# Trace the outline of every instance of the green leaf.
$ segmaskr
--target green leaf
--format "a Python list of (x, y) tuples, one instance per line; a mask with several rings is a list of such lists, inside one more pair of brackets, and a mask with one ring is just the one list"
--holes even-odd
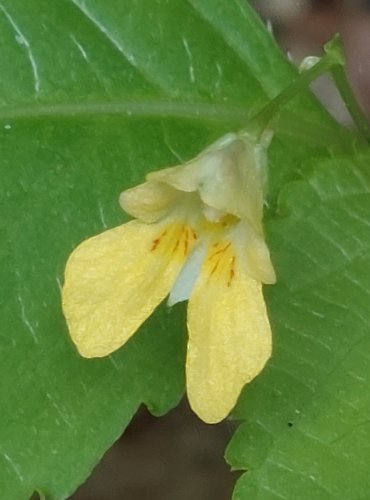
[(354, 499), (367, 498), (370, 487), (369, 468), (370, 352), (369, 319), (370, 271), (370, 152), (360, 152), (355, 155), (317, 162), (309, 179), (287, 185), (280, 197), (280, 216), (269, 221), (269, 235), (278, 275), (278, 284), (266, 290), (275, 339), (274, 355), (263, 374), (247, 389), (235, 415), (247, 421), (238, 430), (228, 450), (228, 459), (234, 467), (248, 469), (236, 488), (234, 499), (260, 499), (297, 498)]
[[(0, 418), (0, 478), (2, 500), (27, 499), (37, 489), (49, 498), (64, 499), (80, 484), (103, 453), (121, 433), (142, 401), (156, 414), (162, 414), (177, 403), (183, 392), (183, 364), (185, 352), (184, 307), (158, 310), (127, 345), (108, 359), (81, 360), (69, 341), (60, 306), (60, 289), (65, 261), (72, 249), (83, 239), (125, 221), (116, 201), (121, 190), (142, 180), (146, 172), (191, 158), (218, 136), (245, 125), (247, 118), (289, 83), (296, 73), (250, 8), (242, 0), (143, 1), (115, 0), (27, 0), (3, 0), (0, 6), (1, 71), (0, 88), (0, 174), (1, 234), (0, 261), (0, 349), (2, 354), (0, 395), (2, 407)], [(342, 131), (308, 93), (297, 98), (278, 123), (276, 138), (271, 148), (271, 208), (280, 189), (287, 179), (298, 178), (306, 171), (305, 159), (327, 154), (326, 143), (341, 144)]]

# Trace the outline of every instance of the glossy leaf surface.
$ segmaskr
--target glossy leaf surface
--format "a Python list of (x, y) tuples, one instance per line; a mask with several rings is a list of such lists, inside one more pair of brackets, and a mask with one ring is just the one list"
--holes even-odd
[[(60, 289), (65, 261), (71, 250), (82, 240), (126, 220), (117, 203), (119, 191), (141, 181), (147, 171), (188, 160), (220, 135), (245, 125), (246, 119), (293, 79), (295, 72), (253, 12), (242, 0), (143, 1), (93, 0), (28, 0), (3, 0), (0, 6), (0, 142), (1, 146), (0, 169), (0, 279), (0, 351), (2, 355), (0, 393), (2, 408), (0, 419), (0, 481), (3, 500), (27, 499), (37, 487), (54, 499), (64, 499), (81, 483), (102, 454), (121, 433), (142, 401), (157, 415), (176, 405), (183, 392), (183, 367), (185, 348), (185, 321), (182, 306), (158, 311), (125, 347), (107, 359), (83, 360), (77, 355), (68, 338), (60, 307)], [(287, 180), (301, 177), (308, 170), (307, 159), (328, 156), (327, 144), (340, 144), (342, 131), (308, 94), (300, 96), (281, 117), (271, 149), (270, 208), (273, 213), (278, 193)], [(297, 313), (287, 307), (283, 277), (281, 286), (268, 293), (274, 322), (287, 321)], [(279, 249), (280, 228), (274, 232), (272, 223), (271, 240), (278, 268), (286, 266), (292, 254), (285, 244)], [(258, 392), (261, 383), (255, 385), (251, 397), (275, 400), (274, 393)], [(251, 461), (255, 452), (242, 439), (240, 445)], [(290, 224), (282, 223), (281, 234), (285, 234)], [(248, 410), (248, 423), (254, 417)], [(238, 450), (233, 461), (240, 461)], [(298, 375), (306, 378), (309, 370)]]

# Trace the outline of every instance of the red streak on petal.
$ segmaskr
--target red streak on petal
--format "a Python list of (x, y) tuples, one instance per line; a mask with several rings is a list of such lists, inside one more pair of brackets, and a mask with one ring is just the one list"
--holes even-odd
[(231, 266), (229, 274), (229, 279), (227, 285), (229, 287), (230, 287), (233, 280), (235, 276), (235, 271), (234, 267), (235, 263), (235, 257), (234, 255), (231, 262)]
[(184, 243), (184, 255), (186, 256), (188, 252), (188, 247), (189, 243), (188, 238), (189, 240), (189, 234), (187, 228), (185, 232)]
[(220, 261), (219, 259), (213, 267), (210, 273), (210, 275), (214, 274), (218, 267), (220, 263)]
[(154, 240), (153, 240), (151, 248), (151, 251), (154, 251), (158, 246), (160, 242), (160, 238), (161, 240), (160, 236), (159, 238), (157, 238)]

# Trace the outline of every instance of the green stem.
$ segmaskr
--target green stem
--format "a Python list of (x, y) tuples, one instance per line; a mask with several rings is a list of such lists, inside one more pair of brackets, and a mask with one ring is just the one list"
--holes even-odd
[(294, 82), (293, 82), (272, 100), (249, 121), (245, 132), (254, 132), (259, 139), (270, 123), (287, 103), (302, 90), (308, 87), (310, 83), (327, 71), (331, 72), (343, 100), (346, 106), (361, 134), (366, 140), (370, 142), (370, 127), (353, 94), (345, 74), (345, 59), (341, 40), (339, 35), (335, 35), (324, 47), (324, 56), (315, 64), (308, 69), (302, 71)]
[(314, 66), (300, 74), (297, 79), (287, 87), (255, 115), (251, 119), (248, 123), (247, 130), (253, 129), (260, 136), (270, 123), (275, 116), (279, 113), (283, 106), (287, 103), (297, 94), (303, 89), (307, 87), (311, 82), (324, 73), (332, 68), (333, 64), (339, 64), (336, 62), (333, 63), (332, 58), (326, 55), (317, 62)]
[(351, 116), (359, 131), (366, 141), (370, 143), (370, 127), (367, 118), (361, 109), (352, 91), (347, 78), (344, 67), (340, 66), (335, 66), (331, 68), (331, 73), (340, 94)]

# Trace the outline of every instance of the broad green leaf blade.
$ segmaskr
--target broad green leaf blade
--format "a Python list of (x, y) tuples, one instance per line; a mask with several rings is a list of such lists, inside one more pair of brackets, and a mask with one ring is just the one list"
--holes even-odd
[[(0, 195), (1, 211), (0, 232), (3, 243), (0, 248), (0, 343), (1, 355), (0, 477), (2, 500), (27, 499), (36, 487), (56, 499), (66, 498), (84, 479), (98, 459), (122, 431), (142, 401), (159, 415), (176, 404), (183, 392), (183, 363), (185, 348), (185, 324), (182, 307), (158, 311), (124, 349), (104, 360), (81, 360), (70, 343), (60, 308), (60, 289), (66, 257), (81, 240), (124, 221), (117, 202), (120, 190), (140, 181), (149, 170), (188, 159), (221, 134), (244, 125), (247, 117), (293, 78), (294, 71), (248, 6), (240, 1), (182, 1), (62, 0), (51, 2), (44, 0), (4, 0), (0, 6), (0, 104)], [(342, 132), (308, 94), (290, 106), (290, 113), (304, 117), (301, 130), (298, 125), (277, 134), (272, 149), (272, 193), (276, 193), (284, 180), (305, 171), (304, 160), (326, 153), (315, 132), (320, 125), (330, 137)]]
[(280, 198), (280, 216), (269, 223), (270, 242), (278, 271), (278, 285), (266, 291), (275, 337), (274, 356), (264, 373), (244, 394), (236, 413), (236, 417), (247, 419), (235, 435), (228, 450), (228, 459), (234, 467), (249, 469), (236, 486), (235, 499), (271, 500), (280, 498), (309, 500), (313, 498), (338, 499), (353, 499), (366, 498), (370, 489), (369, 469), (370, 457), (369, 435), (370, 388), (370, 322), (369, 307), (370, 285), (370, 189), (369, 152), (361, 152), (352, 157), (336, 157), (331, 160), (315, 163), (313, 173), (307, 180), (287, 185)]

